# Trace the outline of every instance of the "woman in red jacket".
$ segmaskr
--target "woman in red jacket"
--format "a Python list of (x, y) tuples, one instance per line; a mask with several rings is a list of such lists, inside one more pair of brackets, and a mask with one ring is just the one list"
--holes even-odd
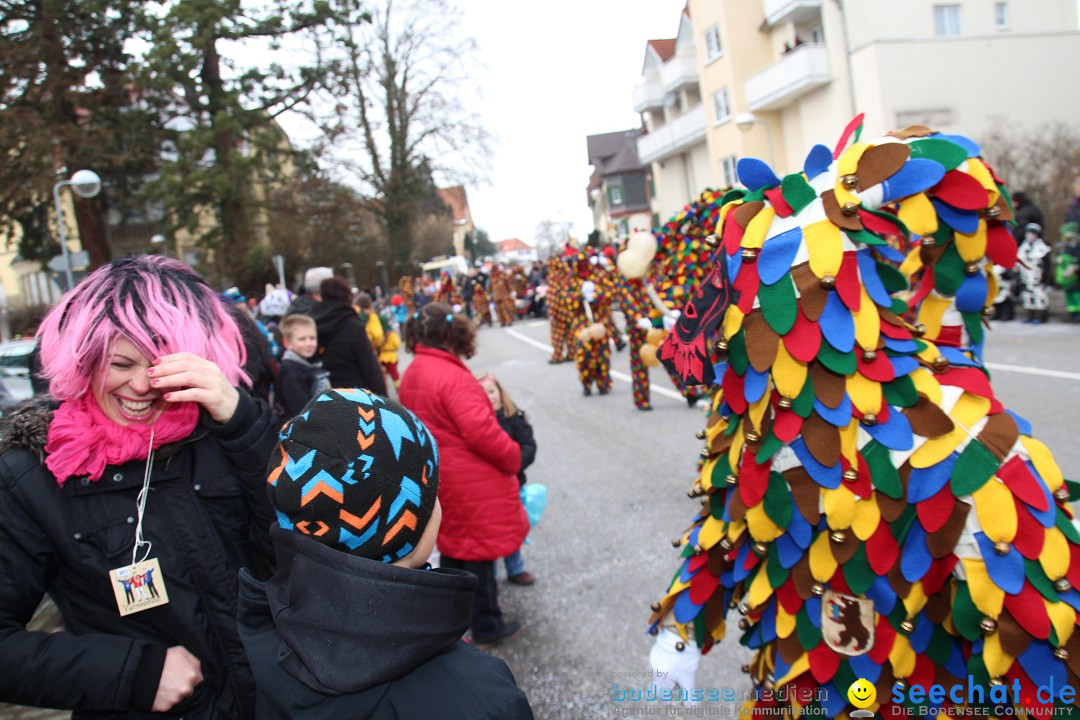
[(518, 473), (521, 460), (519, 447), (499, 426), (490, 402), (462, 359), (476, 354), (476, 327), (463, 315), (455, 315), (446, 303), (428, 303), (408, 320), (405, 329), (406, 349), (416, 356), (403, 375), (399, 391), (400, 402), (418, 416), (436, 438), (440, 459), (440, 484), (438, 493), (444, 514), (437, 541), (443, 567), (461, 568), (479, 577), (472, 617), (473, 641), (480, 650), (517, 637), (521, 629), (518, 623), (504, 620), (498, 604), (494, 562), (518, 549), (528, 532), (528, 521), (519, 497)]

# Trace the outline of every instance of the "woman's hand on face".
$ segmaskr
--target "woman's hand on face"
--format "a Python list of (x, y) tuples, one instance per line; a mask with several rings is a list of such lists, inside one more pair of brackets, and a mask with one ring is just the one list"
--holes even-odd
[(223, 424), (231, 420), (239, 401), (239, 392), (230, 383), (216, 364), (191, 353), (184, 352), (159, 357), (147, 372), (150, 376), (152, 386), (162, 392), (165, 401), (170, 403), (195, 402), (201, 405), (217, 423)]

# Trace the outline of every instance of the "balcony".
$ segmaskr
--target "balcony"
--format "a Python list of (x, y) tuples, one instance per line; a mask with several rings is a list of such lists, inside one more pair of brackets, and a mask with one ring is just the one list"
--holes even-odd
[(668, 92), (676, 92), (684, 87), (698, 85), (698, 73), (695, 55), (692, 51), (675, 55), (661, 65), (660, 73), (662, 86)]
[(767, 24), (771, 27), (785, 23), (805, 24), (820, 17), (821, 11), (821, 0), (764, 0), (764, 13)]
[(748, 78), (745, 84), (745, 92), (748, 109), (753, 111), (781, 109), (791, 104), (801, 96), (830, 82), (831, 76), (826, 45), (808, 43), (799, 46), (763, 70)]
[(646, 164), (665, 159), (684, 152), (700, 142), (704, 142), (706, 135), (706, 121), (704, 105), (698, 104), (673, 120), (638, 138), (637, 143), (639, 159)]
[(633, 90), (632, 95), (634, 111), (639, 113), (654, 109), (659, 109), (663, 107), (665, 94), (664, 88), (660, 81), (657, 73), (648, 73)]

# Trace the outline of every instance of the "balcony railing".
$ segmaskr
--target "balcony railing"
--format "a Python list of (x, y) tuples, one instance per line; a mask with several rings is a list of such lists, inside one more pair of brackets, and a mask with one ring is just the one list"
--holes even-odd
[(664, 103), (665, 91), (658, 76), (653, 72), (644, 77), (641, 83), (633, 89), (632, 95), (634, 111), (639, 113), (654, 109), (662, 108)]
[(746, 103), (750, 110), (774, 110), (788, 106), (801, 96), (831, 81), (831, 73), (825, 44), (806, 44), (798, 46), (765, 69), (748, 78), (745, 84)]
[(805, 24), (821, 16), (821, 0), (764, 0), (764, 12), (766, 20), (769, 26), (773, 26), (784, 23), (791, 22), (798, 24)]
[(704, 105), (698, 104), (671, 121), (638, 138), (637, 143), (639, 159), (644, 163), (659, 161), (686, 151), (698, 143), (704, 141), (707, 129)]
[(687, 86), (697, 85), (698, 81), (698, 73), (695, 55), (691, 52), (683, 54), (676, 54), (665, 62), (661, 67), (660, 72), (662, 85), (667, 92), (675, 92)]

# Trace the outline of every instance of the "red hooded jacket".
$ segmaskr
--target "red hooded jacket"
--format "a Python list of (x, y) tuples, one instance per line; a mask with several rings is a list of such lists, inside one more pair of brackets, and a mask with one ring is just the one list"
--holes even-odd
[(437, 541), (439, 551), (452, 558), (468, 561), (492, 561), (509, 555), (519, 549), (530, 528), (519, 495), (519, 485), (516, 475), (520, 469), (521, 455), (518, 445), (499, 426), (490, 402), (481, 386), (461, 360), (450, 352), (417, 344), (414, 359), (405, 372), (398, 392), (401, 403), (418, 416), (437, 440), (439, 455), (439, 496), (443, 514)]

